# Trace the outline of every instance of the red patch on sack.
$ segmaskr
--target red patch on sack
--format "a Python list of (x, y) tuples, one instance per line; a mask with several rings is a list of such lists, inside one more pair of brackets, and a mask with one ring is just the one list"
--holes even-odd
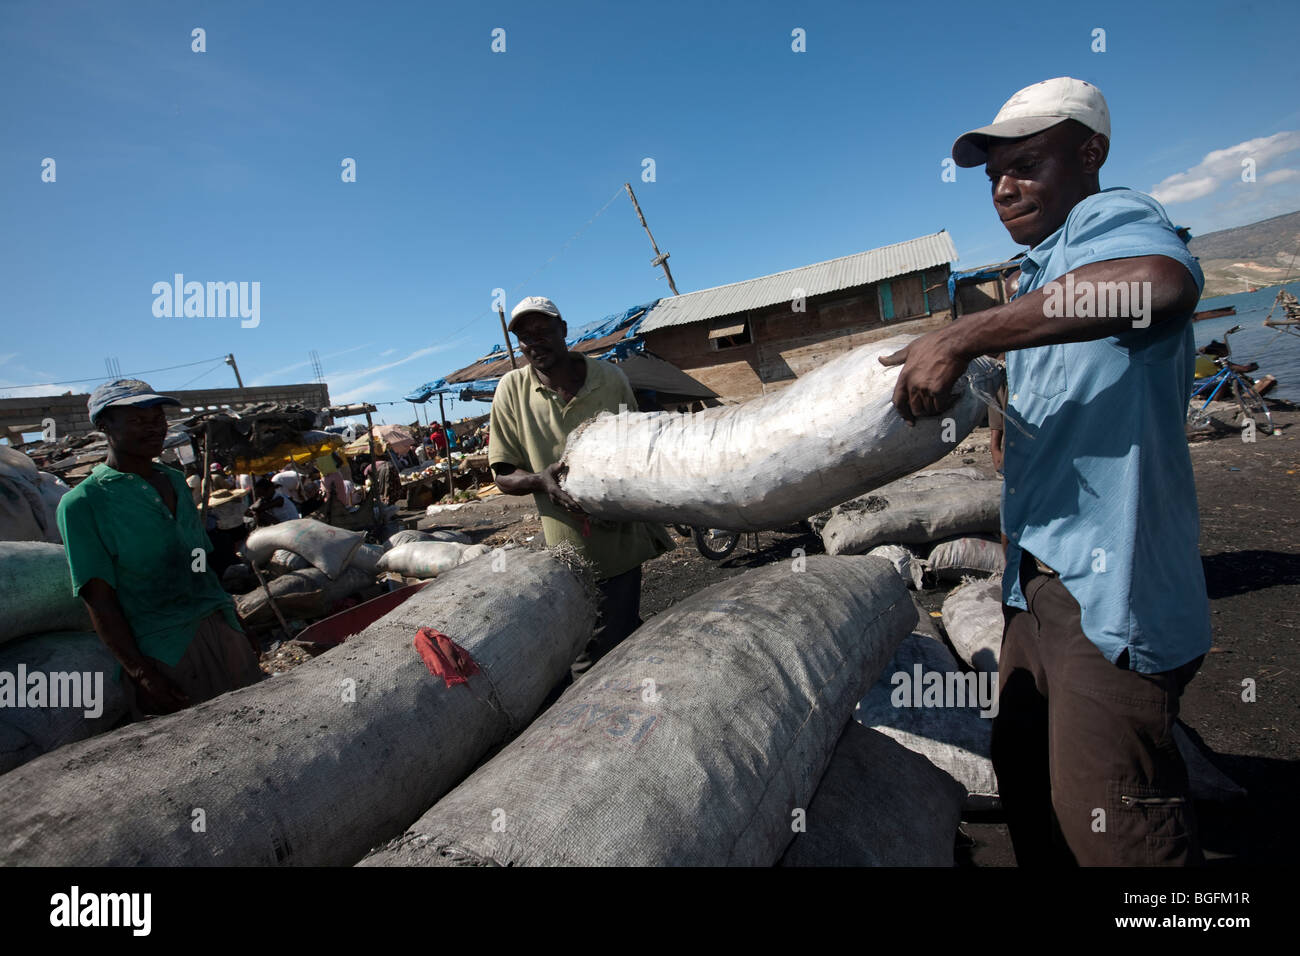
[(469, 677), (479, 673), (479, 668), (468, 652), (443, 633), (432, 628), (424, 627), (417, 632), (413, 645), (431, 674), (444, 680), (447, 687), (466, 683)]

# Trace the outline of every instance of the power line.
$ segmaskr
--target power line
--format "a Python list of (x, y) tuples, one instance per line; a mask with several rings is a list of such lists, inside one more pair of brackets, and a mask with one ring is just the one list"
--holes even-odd
[(224, 365), (224, 360), (219, 364), (215, 364), (207, 370), (201, 373), (182, 385), (177, 387), (175, 390), (181, 390), (185, 389), (194, 382), (203, 377), (212, 373)]
[[(212, 359), (204, 360), (161, 368), (138, 371), (130, 373), (118, 373), (118, 377), (127, 377), (143, 375), (206, 364), (212, 362), (225, 362), (225, 355)], [(0, 386), (0, 390), (39, 387), (52, 385), (73, 384), (90, 381), (103, 381), (106, 377), (102, 374), (75, 379), (50, 382), (34, 383), (27, 385), (8, 385)]]
[[(624, 187), (619, 187), (611, 196), (560, 248), (524, 279), (507, 292), (512, 295), (527, 285), (535, 277), (565, 252), (608, 208), (620, 195), (625, 193)], [(106, 377), (102, 374), (75, 379), (19, 385), (8, 385), (0, 386), (0, 391), (15, 389), (74, 384), (91, 381), (103, 381)], [(225, 355), (211, 359), (160, 368), (124, 373), (118, 373), (117, 377), (133, 377), (206, 364), (210, 362), (225, 362)], [(480, 322), (483, 317), (493, 315), (492, 310), (488, 310), (477, 315), (452, 333), (452, 337)], [(400, 404), (396, 402), (384, 404)]]

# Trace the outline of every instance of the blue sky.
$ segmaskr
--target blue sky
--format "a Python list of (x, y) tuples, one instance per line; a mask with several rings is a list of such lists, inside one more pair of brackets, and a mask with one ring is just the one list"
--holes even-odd
[[(0, 295), (7, 333), (0, 347), (0, 397), (87, 391), (103, 379), (106, 356), (128, 373), (199, 363), (144, 375), (159, 390), (234, 385), (231, 369), (211, 360), (233, 351), (247, 385), (312, 381), (308, 351), (318, 350), (334, 401), (396, 402), (415, 386), (474, 360), (501, 339), (491, 290), (551, 296), (574, 327), (668, 292), (621, 185), (630, 180), (682, 292), (749, 278), (947, 229), (967, 267), (1017, 252), (994, 217), (982, 169), (959, 170), (956, 182), (942, 182), (941, 163), (957, 134), (988, 122), (1016, 88), (1060, 74), (1090, 80), (1107, 95), (1113, 118), (1112, 150), (1101, 183), (1153, 191), (1196, 235), (1300, 208), (1300, 60), (1294, 54), (1300, 4), (1106, 3), (1012, 10), (984, 4), (813, 3), (637, 4), (554, 3), (50, 2), (0, 3), (0, 211)], [(260, 324), (244, 329), (238, 318), (155, 317), (153, 285), (178, 273), (193, 281), (260, 282)], [(410, 404), (382, 407), (386, 421), (410, 421)], [(1256, 182), (1241, 182), (1241, 158), (1256, 159)], [(340, 180), (343, 158), (356, 160), (356, 183)], [(806, 52), (791, 51), (793, 29), (806, 30)], [(505, 53), (491, 51), (493, 29), (505, 29)], [(193, 52), (193, 28), (205, 30), (206, 52)], [(655, 182), (641, 181), (644, 158), (655, 160)], [(1105, 30), (1105, 52), (1092, 52), (1094, 28)], [(44, 159), (55, 160), (55, 182), (42, 182)]]

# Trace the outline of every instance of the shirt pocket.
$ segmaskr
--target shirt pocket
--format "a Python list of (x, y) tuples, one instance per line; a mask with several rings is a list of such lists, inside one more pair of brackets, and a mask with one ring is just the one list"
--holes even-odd
[(1049, 355), (1036, 363), (1029, 377), (1029, 391), (1040, 398), (1052, 398), (1067, 390), (1066, 358), (1062, 349), (1054, 348)]

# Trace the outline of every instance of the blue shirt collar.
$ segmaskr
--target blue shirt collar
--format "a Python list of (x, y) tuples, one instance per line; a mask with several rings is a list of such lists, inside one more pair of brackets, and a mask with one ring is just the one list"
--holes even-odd
[(1059, 243), (1064, 233), (1065, 226), (1063, 225), (1039, 243), (1026, 252), (1022, 265), (1022, 272), (1024, 268), (1023, 262), (1031, 262), (1035, 268), (1031, 271), (1039, 270), (1051, 255)]

